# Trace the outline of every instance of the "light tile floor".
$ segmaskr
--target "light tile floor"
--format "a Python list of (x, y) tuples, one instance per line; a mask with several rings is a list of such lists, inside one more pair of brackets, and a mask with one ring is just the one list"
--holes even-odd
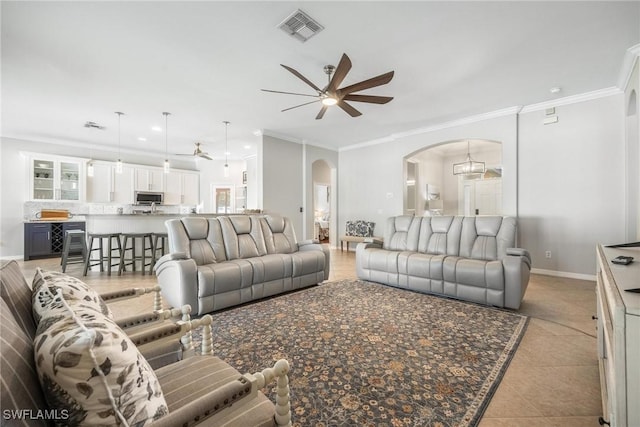
[[(598, 418), (602, 414), (598, 367), (596, 351), (595, 322), (590, 318), (595, 312), (595, 282), (532, 275), (520, 312), (531, 317), (528, 329), (498, 389), (484, 415), (479, 427), (598, 427)], [(80, 278), (100, 292), (136, 286), (143, 287), (156, 285), (155, 276), (129, 272), (119, 276), (115, 272), (110, 277), (96, 269), (83, 278), (81, 265), (69, 265), (67, 273)], [(355, 279), (355, 253), (331, 250), (331, 280)], [(149, 311), (152, 306), (152, 295), (147, 295), (140, 299), (110, 304), (116, 317)], [(37, 267), (60, 270), (59, 259), (47, 259), (20, 262), (29, 283)]]

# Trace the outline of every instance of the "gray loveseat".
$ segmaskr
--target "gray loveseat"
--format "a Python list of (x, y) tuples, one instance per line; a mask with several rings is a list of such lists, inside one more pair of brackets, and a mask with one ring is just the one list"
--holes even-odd
[(272, 215), (257, 216), (231, 215), (208, 218), (202, 217), (187, 217), (167, 221), (169, 252), (156, 263), (155, 268), (163, 296), (171, 306), (191, 305), (194, 314), (202, 314), (316, 284), (329, 278), (329, 245), (322, 245), (312, 240), (297, 242), (294, 230), (288, 218)]
[(426, 293), (431, 293), (498, 307), (518, 309), (524, 296), (530, 275), (531, 259), (527, 250), (515, 248), (516, 222), (514, 218), (495, 216), (464, 217), (460, 216), (440, 216), (428, 217), (399, 216), (388, 218), (384, 242), (375, 241), (360, 243), (356, 250), (356, 261), (357, 275), (361, 279)]

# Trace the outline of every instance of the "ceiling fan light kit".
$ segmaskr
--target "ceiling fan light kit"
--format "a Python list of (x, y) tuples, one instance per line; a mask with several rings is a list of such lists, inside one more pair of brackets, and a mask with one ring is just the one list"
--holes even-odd
[(266, 92), (312, 97), (316, 98), (316, 100), (308, 102), (284, 109), (283, 112), (320, 101), (322, 105), (321, 109), (317, 115), (316, 120), (322, 119), (326, 111), (329, 106), (337, 105), (344, 111), (352, 117), (356, 117), (363, 114), (346, 101), (380, 104), (385, 104), (391, 101), (394, 97), (356, 94), (354, 93), (364, 90), (384, 85), (390, 82), (394, 75), (394, 70), (375, 77), (341, 88), (339, 87), (352, 67), (351, 61), (347, 55), (343, 54), (337, 67), (330, 65), (324, 66), (324, 71), (328, 77), (328, 83), (325, 88), (321, 89), (308, 79), (296, 70), (283, 64), (280, 65), (293, 74), (309, 86), (316, 91), (316, 95), (261, 89)]

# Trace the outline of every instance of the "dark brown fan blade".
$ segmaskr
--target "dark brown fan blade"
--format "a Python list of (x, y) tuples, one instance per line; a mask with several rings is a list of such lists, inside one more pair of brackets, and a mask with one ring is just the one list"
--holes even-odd
[(337, 91), (339, 96), (343, 96), (351, 93), (379, 86), (386, 84), (390, 82), (394, 75), (394, 71), (391, 71), (384, 74), (354, 84), (340, 89)]
[(283, 67), (295, 75), (314, 89), (319, 93), (323, 92), (318, 87), (305, 77), (297, 71), (294, 69), (285, 65), (281, 64), (282, 68)]
[(301, 104), (291, 107), (281, 110), (283, 112), (296, 108), (307, 105), (320, 101), (320, 99), (317, 100)]
[(381, 104), (385, 104), (391, 101), (394, 97), (381, 96), (363, 95), (351, 94), (347, 94), (342, 99), (344, 100), (358, 102), (363, 102)]
[(363, 114), (352, 106), (342, 100), (337, 103), (337, 105), (350, 115), (350, 116), (355, 117), (362, 115)]
[(335, 93), (336, 90), (342, 82), (351, 68), (352, 64), (349, 58), (346, 54), (343, 54), (327, 88), (327, 93)]
[(274, 93), (284, 94), (297, 95), (299, 96), (316, 97), (317, 99), (318, 95), (313, 95), (297, 93), (287, 92), (283, 91), (279, 91), (271, 90), (261, 89), (262, 91)]
[(322, 118), (327, 110), (328, 107), (325, 105), (324, 104), (316, 117), (316, 120), (322, 119)]

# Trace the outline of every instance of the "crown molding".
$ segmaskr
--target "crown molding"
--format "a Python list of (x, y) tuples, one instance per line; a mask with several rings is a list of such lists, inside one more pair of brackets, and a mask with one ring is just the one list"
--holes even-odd
[(326, 145), (312, 141), (294, 137), (289, 135), (265, 129), (262, 131), (262, 135), (277, 138), (286, 141), (296, 143), (301, 145), (312, 146), (324, 149), (331, 151), (339, 151), (334, 147), (330, 147)]
[(626, 89), (629, 83), (633, 69), (636, 63), (640, 57), (640, 44), (631, 47), (626, 51), (618, 80), (617, 86), (622, 90)]
[(620, 94), (623, 92), (617, 87), (611, 87), (580, 94), (556, 99), (549, 101), (545, 101), (540, 103), (532, 104), (522, 107), (520, 113), (526, 113), (543, 110), (547, 108), (578, 103)]
[(399, 133), (395, 133), (388, 136), (347, 146), (340, 148), (339, 151), (347, 151), (394, 141), (398, 139), (405, 138), (411, 136), (428, 133), (440, 130), (456, 127), (487, 120), (516, 114), (520, 111), (520, 107), (510, 107), (508, 108), (489, 112), (454, 120), (426, 127), (418, 128)]

